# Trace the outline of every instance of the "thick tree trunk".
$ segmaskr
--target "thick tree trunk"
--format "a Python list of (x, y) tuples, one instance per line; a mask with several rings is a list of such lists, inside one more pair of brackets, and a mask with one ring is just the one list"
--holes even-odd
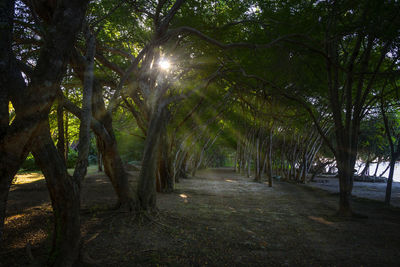
[(116, 204), (116, 208), (122, 208), (130, 210), (134, 210), (134, 200), (133, 195), (128, 179), (128, 175), (125, 170), (123, 162), (121, 158), (117, 149), (117, 144), (114, 142), (111, 143), (100, 140), (102, 148), (101, 152), (103, 156), (104, 170), (106, 174), (109, 178), (116, 193), (118, 197), (118, 203)]
[[(51, 105), (55, 98), (57, 89), (61, 80), (64, 71), (65, 63), (75, 39), (76, 34), (80, 28), (86, 9), (87, 1), (60, 1), (52, 17), (45, 39), (45, 43), (42, 47), (28, 88), (26, 86), (20, 71), (16, 66), (11, 47), (12, 28), (14, 1), (6, 1), (4, 6), (0, 9), (0, 19), (3, 25), (0, 29), (0, 60), (4, 64), (0, 64), (0, 91), (9, 91), (7, 98), (11, 99), (16, 110), (17, 117), (7, 129), (7, 133), (0, 140), (0, 195), (2, 203), (0, 205), (0, 237), (1, 239), (5, 215), (5, 209), (8, 192), (12, 179), (27, 155), (31, 140), (43, 119), (47, 117)], [(2, 99), (2, 107), (5, 99)]]
[(161, 185), (160, 188), (160, 192), (172, 192), (174, 189), (174, 180), (172, 174), (171, 176), (171, 171), (169, 166), (168, 159), (166, 159), (161, 155), (159, 159), (159, 167), (160, 181)]
[(80, 207), (80, 193), (79, 182), (74, 180), (69, 176), (63, 159), (58, 152), (51, 138), (48, 122), (48, 120), (41, 125), (38, 135), (34, 140), (33, 145), (33, 154), (45, 177), (52, 204), (54, 217), (54, 221), (53, 244), (49, 260), (49, 265), (54, 266), (72, 266), (78, 260), (80, 243), (80, 217), (79, 213)]
[(158, 170), (160, 181), (160, 192), (171, 192), (173, 191), (175, 186), (174, 183), (174, 178), (172, 174), (170, 157), (169, 154), (169, 146), (167, 133), (165, 127), (163, 128), (165, 129), (161, 129), (160, 145), (159, 158)]
[[(103, 98), (103, 91), (100, 83), (95, 76), (93, 83), (93, 96), (92, 107), (93, 117), (101, 124), (99, 129), (96, 130), (92, 128), (98, 138), (99, 150), (102, 156), (104, 171), (109, 178), (118, 197), (118, 202), (116, 207), (126, 208), (133, 211), (135, 205), (132, 191), (129, 184), (128, 175), (124, 169), (124, 165), (119, 153), (112, 124), (112, 115), (106, 110)], [(83, 82), (84, 81), (85, 65), (84, 57), (75, 50), (72, 57), (71, 62), (75, 72), (81, 80)], [(80, 117), (82, 112), (69, 104), (68, 109), (73, 108), (76, 110), (72, 111), (76, 116)]]
[(338, 215), (340, 216), (347, 217), (352, 216), (351, 198), (351, 194), (353, 186), (353, 176), (354, 164), (351, 163), (349, 158), (338, 158), (337, 160), (339, 180), (340, 193), (339, 208)]
[[(109, 140), (104, 140), (102, 135), (97, 135), (101, 148), (101, 153), (103, 161), (104, 170), (106, 174), (109, 178), (118, 197), (118, 201), (117, 206), (124, 207), (129, 209), (133, 209), (134, 202), (133, 193), (129, 184), (128, 178), (128, 174), (126, 173), (124, 165), (119, 153), (116, 140), (113, 131), (112, 126), (111, 117), (103, 120), (103, 125), (106, 130), (108, 134)], [(92, 111), (97, 114), (99, 111), (95, 105), (96, 108)], [(104, 123), (106, 120), (109, 123)], [(108, 118), (109, 114), (106, 113)]]
[(156, 209), (156, 179), (157, 167), (158, 153), (160, 142), (160, 136), (161, 138), (160, 130), (164, 128), (163, 125), (164, 122), (163, 117), (163, 111), (155, 110), (151, 116), (144, 146), (144, 152), (142, 162), (142, 167), (140, 173), (138, 187), (137, 192), (140, 208), (142, 210), (150, 211)]
[[(99, 151), (102, 155), (103, 159), (105, 173), (109, 178), (118, 197), (117, 208), (123, 206), (132, 209), (134, 204), (134, 199), (128, 180), (128, 176), (125, 171), (123, 163), (118, 151), (115, 136), (113, 132), (111, 118), (109, 114), (104, 110), (104, 102), (102, 102), (103, 105), (93, 105), (93, 115), (103, 121), (92, 119), (91, 123), (91, 127), (99, 141), (98, 146)], [(80, 119), (81, 116), (81, 110), (69, 101), (64, 98), (64, 102), (67, 109)], [(93, 93), (95, 96), (95, 87)], [(104, 114), (104, 117), (100, 116)]]
[[(10, 179), (6, 179), (2, 178), (0, 181), (0, 245), (2, 240), (4, 229), (4, 223), (6, 214), (6, 210), (8, 195), (12, 180), (12, 178)], [(0, 165), (2, 167), (1, 165), (0, 163)]]
[(6, 215), (6, 210), (8, 195), (12, 181), (20, 166), (22, 164), (28, 153), (29, 152), (25, 152), (21, 157), (15, 157), (15, 155), (3, 153), (0, 158), (0, 242), (1, 244), (3, 234), (5, 217)]
[(92, 94), (93, 90), (94, 68), (95, 39), (95, 36), (89, 32), (88, 29), (87, 38), (86, 64), (84, 82), (83, 88), (82, 109), (82, 115), (80, 119), (79, 141), (78, 146), (78, 158), (75, 166), (74, 175), (73, 173), (74, 180), (78, 181), (79, 185), (83, 180), (85, 176), (87, 171), (89, 151), (90, 145), (90, 127), (92, 115)]

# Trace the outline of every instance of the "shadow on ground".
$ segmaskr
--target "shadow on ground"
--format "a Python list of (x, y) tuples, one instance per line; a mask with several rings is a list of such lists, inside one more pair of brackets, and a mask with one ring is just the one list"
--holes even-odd
[[(318, 189), (299, 185), (276, 182), (271, 189), (264, 183), (256, 183), (228, 169), (213, 169), (200, 172), (195, 178), (181, 180), (175, 192), (170, 194), (158, 194), (159, 214), (151, 219), (113, 212), (106, 209), (116, 200), (111, 185), (103, 174), (92, 174), (86, 178), (82, 195), (82, 234), (85, 253), (92, 258), (81, 266), (183, 266), (192, 265), (237, 266), (332, 266), (397, 266), (400, 253), (400, 210), (395, 208), (385, 208), (382, 203), (363, 199), (354, 199), (354, 207), (358, 212), (368, 215), (368, 219), (340, 220), (333, 216), (336, 210), (338, 199), (337, 195)], [(33, 264), (42, 265), (49, 248), (49, 228), (52, 221), (45, 184), (39, 182), (16, 188), (10, 194), (9, 218), (6, 227), (5, 246), (0, 255), (3, 266), (21, 266), (30, 263), (25, 248), (28, 241), (32, 244), (32, 253), (35, 257)], [(131, 183), (135, 184), (138, 172), (131, 172)], [(35, 232), (38, 237), (34, 240)]]

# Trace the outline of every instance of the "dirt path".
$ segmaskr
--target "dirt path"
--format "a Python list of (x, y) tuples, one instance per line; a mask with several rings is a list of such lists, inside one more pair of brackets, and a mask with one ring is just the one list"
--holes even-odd
[[(368, 215), (369, 219), (347, 220), (339, 220), (333, 216), (337, 206), (337, 195), (309, 187), (284, 183), (275, 183), (273, 188), (269, 188), (265, 183), (255, 183), (229, 169), (216, 169), (199, 172), (196, 178), (182, 180), (177, 186), (176, 192), (169, 194), (158, 194), (158, 205), (161, 213), (154, 220), (138, 219), (126, 214), (116, 214), (104, 209), (116, 200), (105, 175), (99, 174), (90, 175), (85, 181), (83, 194), (82, 231), (85, 251), (95, 260), (82, 266), (201, 266), (205, 265), (222, 266), (398, 266), (400, 251), (400, 210), (395, 208), (387, 209), (379, 202), (360, 199), (354, 199), (354, 208), (359, 212)], [(6, 245), (0, 254), (2, 266), (23, 266), (29, 263), (25, 247), (28, 240), (32, 245), (32, 253), (35, 257), (34, 265), (40, 266), (44, 263), (49, 247), (49, 234), (51, 226), (51, 212), (44, 183), (40, 180), (29, 184), (15, 185), (10, 195), (9, 217), (6, 227)], [(132, 186), (138, 173), (132, 173)]]

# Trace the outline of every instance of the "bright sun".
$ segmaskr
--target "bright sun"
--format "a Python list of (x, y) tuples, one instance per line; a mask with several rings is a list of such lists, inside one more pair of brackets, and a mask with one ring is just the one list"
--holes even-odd
[(171, 65), (171, 64), (167, 59), (163, 58), (161, 60), (160, 58), (159, 64), (160, 68), (164, 70), (166, 70), (170, 69)]

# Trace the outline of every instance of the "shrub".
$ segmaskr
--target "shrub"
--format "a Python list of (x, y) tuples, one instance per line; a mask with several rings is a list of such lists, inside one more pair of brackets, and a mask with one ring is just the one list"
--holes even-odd
[(32, 154), (30, 153), (20, 168), (20, 170), (25, 171), (35, 171), (40, 170), (39, 166), (36, 164), (34, 158)]
[(71, 148), (68, 152), (67, 168), (74, 168), (78, 157), (78, 152), (76, 150), (72, 149)]

